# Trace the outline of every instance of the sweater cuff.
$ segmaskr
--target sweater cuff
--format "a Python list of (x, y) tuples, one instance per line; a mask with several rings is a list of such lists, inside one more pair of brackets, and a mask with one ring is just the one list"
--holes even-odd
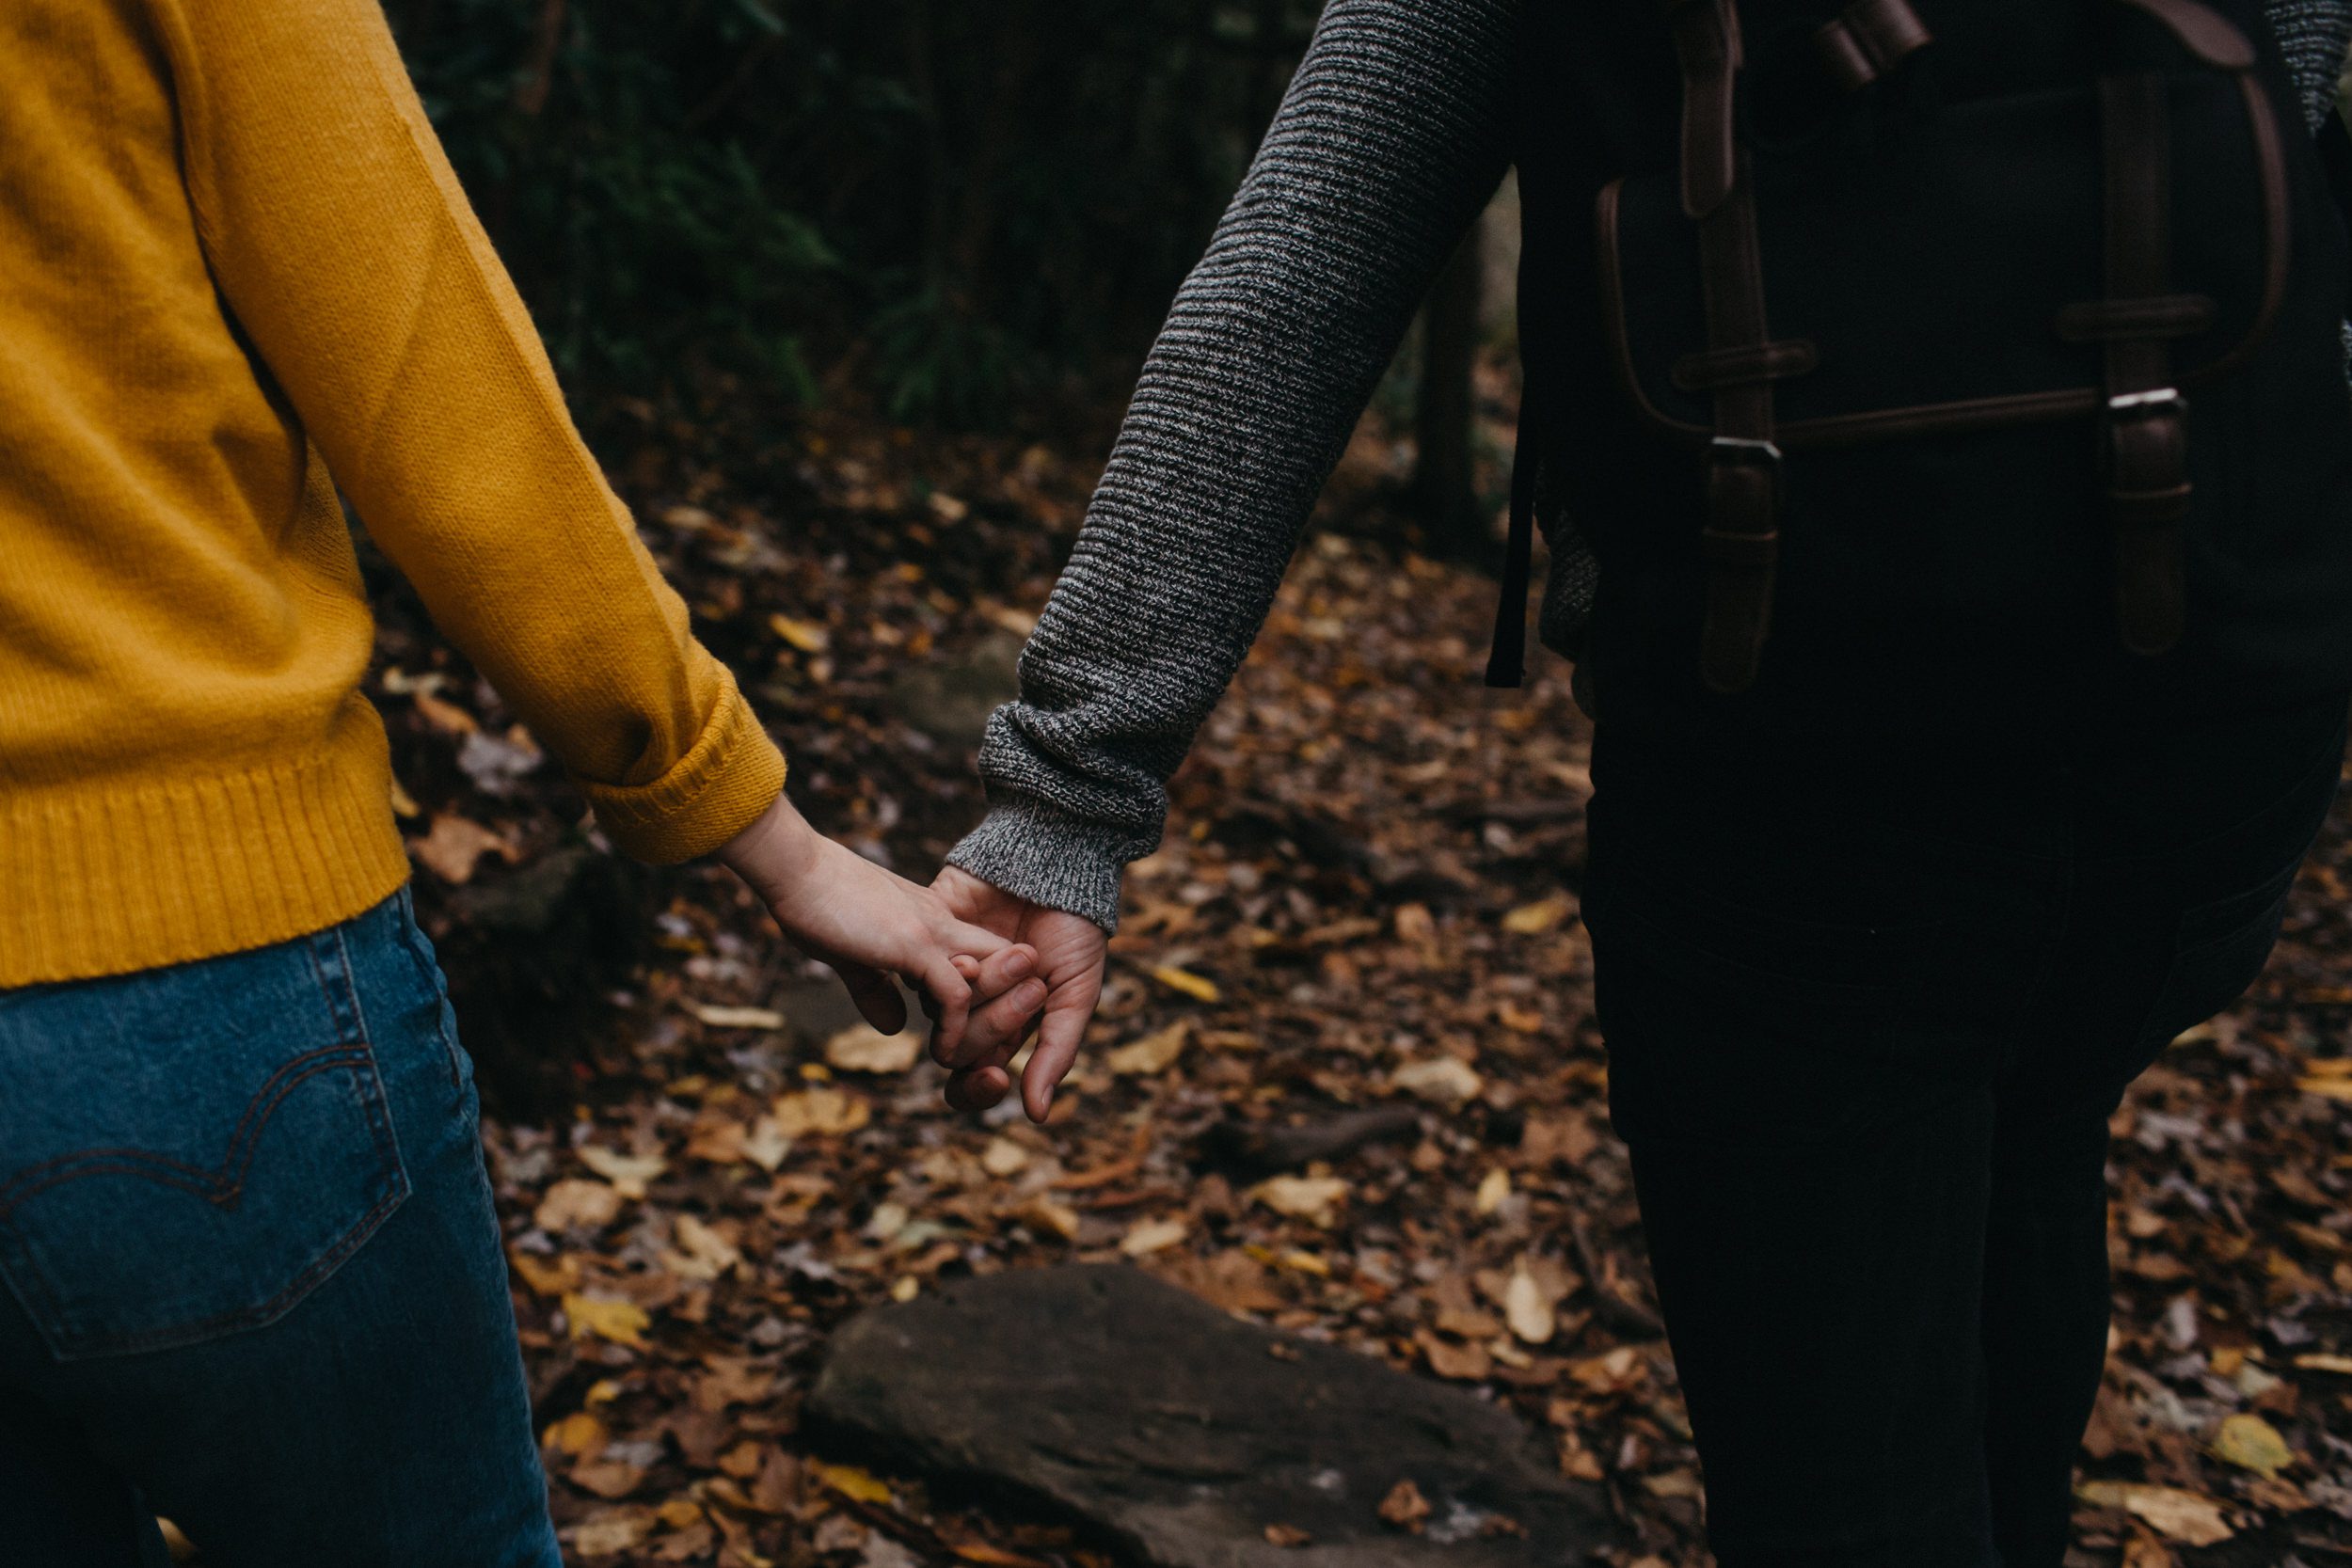
[(726, 674), (721, 702), (690, 752), (660, 777), (642, 785), (619, 786), (580, 782), (602, 830), (622, 853), (654, 863), (675, 863), (714, 852), (755, 821), (781, 794), (787, 770), (782, 753), (762, 729), (730, 674)]
[(1124, 865), (1151, 846), (1138, 846), (1136, 832), (1084, 820), (1033, 800), (1024, 800), (999, 805), (948, 854), (947, 863), (1001, 890), (1037, 905), (1076, 914), (1114, 934), (1118, 928)]

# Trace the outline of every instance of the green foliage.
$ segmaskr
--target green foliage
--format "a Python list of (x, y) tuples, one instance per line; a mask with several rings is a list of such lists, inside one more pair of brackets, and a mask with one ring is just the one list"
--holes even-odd
[(737, 371), (799, 399), (846, 375), (899, 420), (987, 423), (1009, 395), (1131, 365), (1237, 181), (1314, 21), (1313, 0), (993, 0), (987, 6), (912, 0), (389, 0), (395, 27), (436, 123), (573, 386), (642, 391), (695, 366)]

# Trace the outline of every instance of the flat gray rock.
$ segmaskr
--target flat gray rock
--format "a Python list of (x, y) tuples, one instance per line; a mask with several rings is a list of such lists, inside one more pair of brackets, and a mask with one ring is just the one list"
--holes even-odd
[[(962, 1280), (936, 1295), (866, 1311), (836, 1333), (803, 1413), (814, 1428), (910, 1469), (995, 1482), (1094, 1524), (1143, 1563), (1179, 1568), (1565, 1568), (1616, 1539), (1598, 1492), (1562, 1480), (1547, 1448), (1507, 1412), (1455, 1388), (1398, 1371), (1359, 1353), (1280, 1335), (1245, 1323), (1133, 1267), (1071, 1265)], [(1431, 1506), (1421, 1534), (1384, 1525), (1379, 1504), (1408, 1479)], [(1308, 1534), (1305, 1544), (1280, 1545), (1266, 1538), (1269, 1526)]]

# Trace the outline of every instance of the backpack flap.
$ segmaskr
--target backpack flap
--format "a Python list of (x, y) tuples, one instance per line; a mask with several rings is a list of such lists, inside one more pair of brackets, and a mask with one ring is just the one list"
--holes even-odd
[(1769, 340), (1734, 362), (1709, 353), (1701, 259), (1676, 180), (1656, 175), (1614, 182), (1599, 196), (1597, 233), (1606, 333), (1624, 388), (1647, 421), (1697, 446), (1714, 436), (1714, 388), (1726, 376), (1762, 375), (1774, 385), (1779, 444), (1793, 451), (2093, 415), (2105, 404), (2104, 343), (2127, 329), (2170, 341), (2176, 380), (2185, 390), (2243, 364), (2267, 332), (2284, 292), (2289, 256), (2285, 163), (2267, 97), (2251, 74), (2201, 71), (2168, 77), (2169, 282), (2160, 297), (2109, 304), (2100, 94), (2094, 89), (1958, 103), (1868, 137), (1828, 134), (1799, 149), (1751, 154)]

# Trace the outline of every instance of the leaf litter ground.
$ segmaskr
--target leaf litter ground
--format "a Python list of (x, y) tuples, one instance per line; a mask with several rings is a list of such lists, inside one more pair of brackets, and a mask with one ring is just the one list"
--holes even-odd
[[(1136, 868), (1099, 1025), (1052, 1128), (948, 1114), (929, 1062), (852, 1022), (723, 874), (688, 871), (662, 883), (652, 957), (604, 1012), (565, 1030), (566, 1110), (486, 1124), (537, 1411), (568, 1558), (576, 1563), (1104, 1564), (1101, 1545), (996, 1497), (857, 1469), (804, 1441), (795, 1413), (828, 1331), (850, 1313), (968, 1274), (1079, 1259), (1125, 1260), (1254, 1318), (1487, 1391), (1550, 1437), (1564, 1472), (1601, 1483), (1637, 1539), (1622, 1565), (1697, 1565), (1702, 1490), (1671, 1363), (1657, 1330), (1625, 1161), (1605, 1122), (1605, 1059), (1591, 1018), (1590, 951), (1578, 918), (1588, 734), (1555, 661), (1507, 703), (1479, 693), (1491, 581), (1413, 555), (1387, 518), (1397, 454), (1368, 423), (1245, 670), (1175, 784), (1167, 847)], [(2299, 886), (2278, 958), (2246, 1004), (2181, 1041), (2116, 1117), (2114, 1355), (2086, 1455), (2074, 1563), (2144, 1568), (2352, 1563), (2352, 804), (2344, 808)], [(819, 825), (910, 875), (925, 876), (982, 807), (968, 749), (1073, 536), (1091, 475), (1043, 445), (925, 439), (823, 420), (760, 446), (635, 404), (619, 419), (620, 480), (712, 646), (739, 671), (793, 756), (795, 797)], [(439, 937), (464, 933), (457, 884), (515, 877), (580, 833), (581, 811), (522, 731), (389, 583), (374, 692), (391, 721), (423, 904)], [(1043, 1324), (1007, 1357), (1051, 1356)], [(1391, 1526), (1412, 1528), (1412, 1497), (1397, 1493)]]

